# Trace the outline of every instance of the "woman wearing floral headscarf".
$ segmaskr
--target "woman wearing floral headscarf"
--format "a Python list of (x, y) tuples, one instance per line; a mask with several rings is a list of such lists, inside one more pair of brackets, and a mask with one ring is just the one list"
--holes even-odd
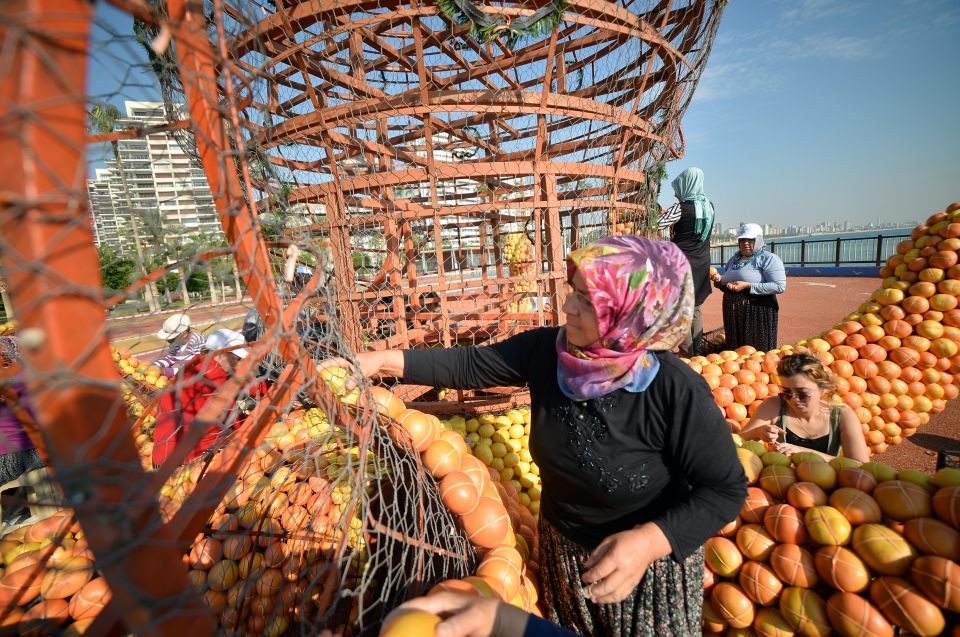
[(777, 339), (779, 305), (775, 295), (784, 293), (786, 285), (785, 269), (779, 257), (764, 248), (762, 229), (757, 223), (743, 223), (738, 238), (739, 249), (727, 263), (723, 275), (717, 274), (713, 277), (714, 284), (724, 292), (723, 305), (723, 320), (727, 349), (734, 349), (748, 345), (762, 351), (767, 351), (776, 347)]
[(698, 355), (703, 332), (701, 307), (712, 291), (710, 283), (710, 247), (709, 242), (715, 215), (713, 203), (706, 197), (704, 190), (704, 175), (701, 169), (692, 166), (680, 173), (671, 183), (678, 203), (662, 213), (658, 226), (662, 230), (670, 228), (670, 239), (679, 246), (690, 263), (694, 288), (694, 311), (691, 329), (679, 345), (687, 356)]
[[(530, 451), (541, 472), (542, 494), (539, 530), (542, 599), (547, 618), (581, 635), (699, 635), (703, 595), (703, 542), (736, 516), (746, 494), (746, 481), (725, 421), (715, 406), (707, 383), (670, 352), (689, 330), (693, 301), (690, 266), (676, 244), (631, 236), (608, 237), (567, 256), (569, 292), (563, 305), (567, 323), (561, 328), (537, 328), (488, 347), (369, 352), (358, 355), (359, 372), (365, 376), (397, 376), (410, 383), (457, 388), (528, 385), (531, 399)], [(323, 366), (346, 364), (339, 358)]]

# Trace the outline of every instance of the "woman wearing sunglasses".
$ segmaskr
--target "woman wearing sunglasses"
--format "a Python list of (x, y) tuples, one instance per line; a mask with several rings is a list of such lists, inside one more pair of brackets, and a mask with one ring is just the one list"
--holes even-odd
[(782, 358), (778, 367), (781, 389), (780, 394), (766, 399), (740, 434), (744, 440), (755, 440), (774, 444), (775, 450), (788, 455), (800, 451), (815, 451), (827, 459), (841, 455), (864, 463), (870, 458), (861, 424), (853, 410), (847, 404), (830, 402), (830, 398), (836, 390), (832, 375), (817, 358), (807, 354), (795, 354)]

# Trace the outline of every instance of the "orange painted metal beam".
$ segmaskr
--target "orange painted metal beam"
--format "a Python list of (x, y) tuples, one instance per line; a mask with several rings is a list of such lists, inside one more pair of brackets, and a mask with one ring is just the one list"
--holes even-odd
[(25, 377), (51, 467), (79, 521), (112, 592), (114, 605), (128, 632), (143, 635), (212, 635), (214, 623), (181, 564), (181, 550), (162, 526), (149, 541), (138, 533), (137, 520), (157, 518), (157, 494), (140, 490), (146, 481), (131, 432), (106, 336), (104, 303), (86, 198), (84, 153), (86, 109), (86, 57), (93, 6), (85, 0), (15, 0), (5, 3), (0, 36), (8, 47), (9, 65), (0, 90), (3, 133), (0, 138), (0, 234), (3, 238), (2, 258), (19, 321)]

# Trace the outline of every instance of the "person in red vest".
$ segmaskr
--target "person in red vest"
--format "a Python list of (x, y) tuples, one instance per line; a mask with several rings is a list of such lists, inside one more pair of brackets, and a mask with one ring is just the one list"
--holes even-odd
[[(192, 426), (206, 426), (206, 432), (190, 452), (184, 462), (188, 462), (216, 448), (230, 430), (238, 425), (245, 417), (234, 396), (223, 411), (212, 419), (203, 423), (197, 422), (198, 415), (219, 387), (233, 375), (239, 362), (248, 355), (243, 335), (236, 331), (228, 329), (220, 329), (209, 335), (204, 342), (203, 351), (185, 363), (177, 376), (176, 389), (163, 394), (159, 402), (154, 433), (153, 464), (155, 468), (163, 464)], [(265, 381), (258, 380), (241, 392), (240, 398), (261, 395), (267, 391), (268, 385)]]

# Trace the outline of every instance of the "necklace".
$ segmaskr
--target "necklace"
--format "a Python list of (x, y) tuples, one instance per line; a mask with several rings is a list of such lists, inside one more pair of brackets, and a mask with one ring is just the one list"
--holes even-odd
[(825, 411), (823, 405), (820, 405), (818, 410), (813, 419), (807, 421), (806, 425), (801, 425), (801, 419), (788, 413), (784, 415), (792, 419), (792, 426), (786, 426), (786, 428), (799, 437), (808, 440), (819, 438), (829, 433), (829, 416), (825, 417)]

